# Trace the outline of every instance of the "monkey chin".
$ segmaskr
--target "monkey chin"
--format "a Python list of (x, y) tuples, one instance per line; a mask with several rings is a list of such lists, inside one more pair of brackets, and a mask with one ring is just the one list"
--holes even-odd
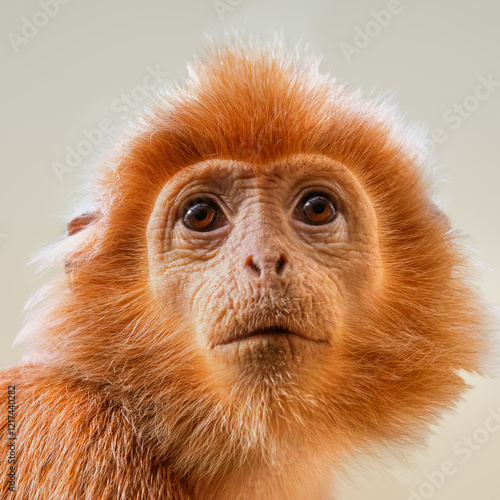
[(213, 346), (212, 351), (216, 364), (240, 382), (242, 377), (251, 385), (263, 384), (267, 387), (283, 386), (296, 382), (301, 378), (306, 377), (319, 362), (328, 349), (328, 344), (324, 339), (319, 340), (287, 330), (277, 329), (268, 329), (258, 330), (236, 338), (230, 338), (224, 342)]

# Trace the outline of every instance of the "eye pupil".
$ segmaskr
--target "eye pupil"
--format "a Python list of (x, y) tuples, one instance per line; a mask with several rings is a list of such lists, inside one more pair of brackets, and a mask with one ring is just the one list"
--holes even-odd
[(320, 214), (324, 213), (326, 209), (326, 205), (322, 203), (317, 203), (313, 206), (313, 210), (315, 214)]
[(198, 209), (197, 213), (195, 210), (194, 216), (198, 221), (202, 221), (206, 219), (208, 216), (208, 210), (204, 209)]

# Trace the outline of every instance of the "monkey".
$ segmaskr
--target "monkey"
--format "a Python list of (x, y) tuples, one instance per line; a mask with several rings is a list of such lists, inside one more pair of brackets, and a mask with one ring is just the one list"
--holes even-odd
[(454, 408), (468, 387), (461, 372), (488, 374), (496, 341), (488, 307), (472, 280), (472, 262), (434, 198), (430, 154), (394, 108), (376, 99), (369, 99), (319, 70), (319, 61), (288, 50), (282, 42), (248, 42), (234, 39), (209, 44), (203, 56), (190, 63), (184, 83), (157, 95), (117, 141), (117, 146), (95, 167), (92, 204), (68, 224), (68, 235), (41, 255), (41, 267), (64, 268), (31, 299), (17, 341), (28, 345), (23, 361), (0, 372), (6, 419), (0, 423), (10, 449), (2, 455), (4, 473), (1, 498), (40, 500), (50, 499), (301, 500), (335, 499), (336, 477), (348, 457), (387, 446), (398, 447), (423, 441), (429, 429), (446, 411)]

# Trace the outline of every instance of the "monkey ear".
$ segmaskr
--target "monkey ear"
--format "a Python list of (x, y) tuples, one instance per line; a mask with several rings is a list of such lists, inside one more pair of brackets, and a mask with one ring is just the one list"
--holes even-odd
[(98, 219), (98, 214), (95, 212), (86, 212), (73, 218), (67, 225), (67, 230), (69, 236), (73, 235), (81, 231), (94, 224)]
[(430, 208), (431, 212), (433, 216), (442, 222), (445, 227), (449, 230), (451, 230), (452, 229), (452, 225), (450, 220), (448, 216), (444, 213), (444, 211), (440, 209), (436, 203), (432, 202), (431, 201)]

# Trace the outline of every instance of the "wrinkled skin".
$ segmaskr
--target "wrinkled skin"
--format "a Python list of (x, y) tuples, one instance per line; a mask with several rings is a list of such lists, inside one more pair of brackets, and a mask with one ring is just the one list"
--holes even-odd
[[(347, 311), (355, 312), (367, 290), (373, 293), (379, 281), (380, 269), (375, 214), (368, 198), (355, 178), (340, 164), (321, 156), (297, 156), (292, 161), (272, 163), (263, 167), (242, 162), (217, 160), (186, 169), (169, 180), (158, 199), (148, 227), (149, 254), (152, 282), (155, 292), (168, 310), (174, 310), (183, 324), (190, 323), (200, 350), (205, 353), (207, 362), (220, 372), (239, 377), (247, 375), (248, 384), (259, 383), (268, 376), (282, 374), (293, 380), (306, 368), (334, 359), (338, 336)], [(210, 196), (222, 209), (224, 221), (211, 231), (198, 232), (187, 227), (182, 220), (182, 206), (188, 199)], [(296, 216), (296, 208), (304, 194), (324, 191), (336, 202), (337, 214), (331, 222), (320, 225), (311, 225)], [(251, 331), (274, 326), (294, 332), (245, 336)]]

